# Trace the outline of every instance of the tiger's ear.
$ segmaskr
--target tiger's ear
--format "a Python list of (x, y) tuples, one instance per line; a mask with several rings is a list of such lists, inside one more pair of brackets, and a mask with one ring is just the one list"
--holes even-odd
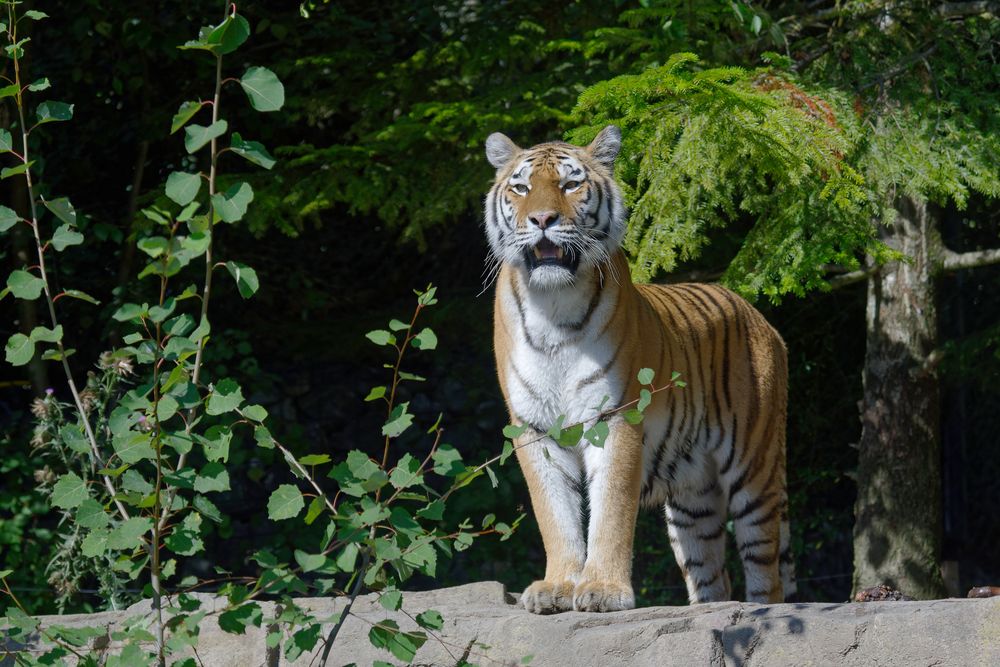
[(595, 159), (606, 167), (609, 171), (613, 172), (614, 164), (616, 158), (621, 148), (621, 132), (619, 128), (613, 125), (609, 125), (602, 129), (589, 145), (587, 149)]
[(499, 132), (495, 132), (488, 137), (485, 145), (487, 158), (491, 165), (499, 170), (507, 164), (517, 152), (521, 150), (510, 138)]

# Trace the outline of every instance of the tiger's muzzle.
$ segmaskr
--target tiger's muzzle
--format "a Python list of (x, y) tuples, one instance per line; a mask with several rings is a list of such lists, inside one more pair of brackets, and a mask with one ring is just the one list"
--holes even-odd
[(525, 263), (530, 273), (542, 267), (551, 267), (564, 269), (575, 275), (580, 263), (580, 256), (570, 248), (566, 248), (553, 242), (544, 236), (535, 246), (525, 248), (524, 253)]

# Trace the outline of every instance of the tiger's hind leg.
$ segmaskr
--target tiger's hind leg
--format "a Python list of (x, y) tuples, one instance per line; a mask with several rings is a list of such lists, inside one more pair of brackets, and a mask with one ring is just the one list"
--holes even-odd
[(701, 487), (675, 492), (665, 504), (665, 512), (671, 545), (677, 562), (684, 576), (690, 603), (730, 600), (731, 594), (730, 581), (725, 569), (725, 555), (726, 533), (725, 527), (726, 503), (723, 490), (714, 478)]
[(775, 447), (771, 451), (761, 448), (756, 449), (750, 460), (733, 467), (726, 479), (730, 489), (729, 511), (733, 521), (736, 544), (743, 566), (746, 582), (746, 601), (764, 603), (783, 602), (784, 596), (779, 558), (785, 546), (782, 533), (783, 517), (787, 517), (787, 499), (785, 493), (785, 472), (783, 448), (779, 457)]
[(787, 505), (787, 494), (783, 493), (784, 508), (781, 514), (780, 533), (779, 570), (785, 601), (797, 592), (794, 563), (791, 551), (790, 538), (790, 530)]

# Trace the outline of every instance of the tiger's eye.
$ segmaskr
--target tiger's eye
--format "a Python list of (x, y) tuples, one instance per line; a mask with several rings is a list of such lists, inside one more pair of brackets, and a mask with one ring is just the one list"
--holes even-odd
[(511, 189), (516, 193), (522, 195), (526, 194), (529, 188), (523, 184), (519, 183), (517, 184), (512, 184)]
[(564, 184), (563, 188), (566, 192), (577, 189), (581, 184), (580, 182), (576, 181), (569, 181)]

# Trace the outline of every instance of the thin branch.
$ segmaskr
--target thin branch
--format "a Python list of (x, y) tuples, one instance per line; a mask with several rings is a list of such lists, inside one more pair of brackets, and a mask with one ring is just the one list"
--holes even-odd
[(350, 597), (344, 609), (340, 618), (326, 638), (324, 648), (321, 659), (320, 665), (326, 665), (333, 643), (345, 621), (360, 591), (364, 576), (365, 570), (367, 569), (371, 555), (371, 550), (366, 548), (364, 552), (363, 560), (360, 568), (357, 572), (357, 578), (351, 592)]
[(830, 279), (829, 282), (831, 289), (837, 289), (866, 280), (878, 270), (879, 265), (873, 265), (863, 269), (852, 271), (838, 275)]
[[(27, 167), (24, 173), (31, 215), (30, 225), (33, 231), (38, 259), (38, 268), (43, 284), (43, 289), (53, 329), (57, 329), (59, 324), (45, 261), (45, 244), (40, 240), (39, 219), (30, 166), (28, 133), (26, 123), (23, 95), (20, 90), (15, 97), (20, 124), (23, 155), (22, 161)], [(83, 405), (67, 359), (65, 348), (60, 338), (56, 343), (64, 373), (94, 458), (93, 467), (100, 469), (105, 467), (92, 426)], [(109, 475), (99, 475), (108, 491), (120, 515), (127, 520), (131, 516), (119, 499), (117, 499), (117, 492)], [(20, 88), (21, 77), (20, 61), (15, 48), (13, 58), (15, 84)], [(16, 22), (14, 18), (13, 9), (9, 6), (11, 30), (16, 31)], [(16, 32), (11, 32), (9, 36), (12, 42), (16, 43)]]
[(938, 44), (932, 44), (925, 49), (919, 52), (911, 54), (901, 60), (895, 65), (886, 71), (877, 75), (859, 87), (858, 90), (860, 92), (875, 86), (881, 86), (887, 82), (906, 72), (911, 66), (923, 60), (936, 51)]
[(986, 250), (957, 253), (949, 250), (945, 250), (942, 266), (942, 270), (949, 271), (987, 266), (1000, 263), (1000, 249), (990, 249)]
[(689, 282), (694, 282), (705, 283), (718, 281), (724, 273), (724, 270), (694, 270), (684, 273), (673, 273), (667, 276), (664, 281), (667, 284), (671, 284)]
[(947, 19), (952, 19), (956, 18), (963, 19), (970, 16), (989, 14), (995, 16), (1000, 12), (1000, 3), (986, 0), (979, 0), (968, 2), (945, 2), (937, 7), (937, 12), (940, 17)]

